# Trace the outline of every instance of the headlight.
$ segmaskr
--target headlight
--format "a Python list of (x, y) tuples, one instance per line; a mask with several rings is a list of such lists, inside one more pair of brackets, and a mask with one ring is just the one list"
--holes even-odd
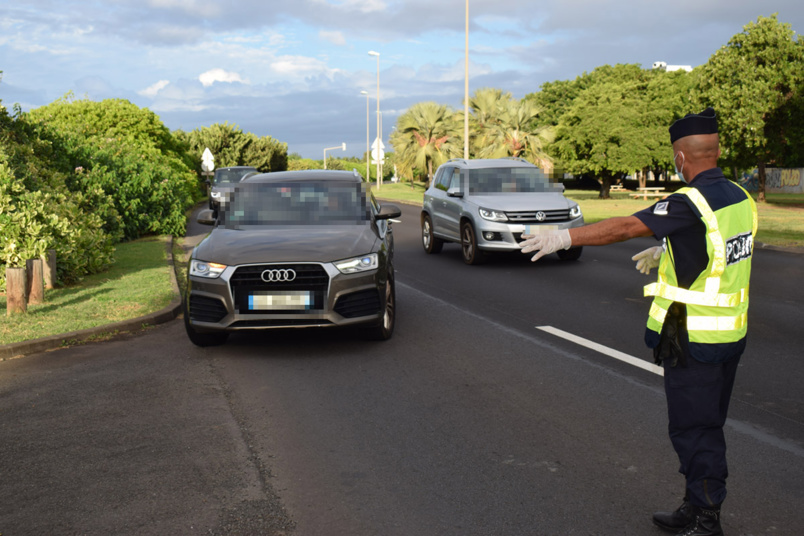
[(570, 208), (570, 218), (573, 219), (581, 217), (582, 213), (581, 209), (579, 205), (576, 205)]
[(376, 252), (358, 257), (337, 261), (333, 263), (340, 272), (346, 274), (363, 272), (377, 269), (378, 265), (378, 256)]
[(221, 193), (219, 192), (214, 191), (210, 193), (210, 196), (215, 199), (217, 199), (221, 197)]
[(487, 220), (499, 222), (509, 221), (505, 213), (501, 211), (497, 211), (489, 209), (479, 208), (479, 213), (481, 217)]
[(190, 275), (207, 278), (218, 278), (227, 267), (225, 264), (214, 263), (196, 260), (192, 260), (190, 266)]

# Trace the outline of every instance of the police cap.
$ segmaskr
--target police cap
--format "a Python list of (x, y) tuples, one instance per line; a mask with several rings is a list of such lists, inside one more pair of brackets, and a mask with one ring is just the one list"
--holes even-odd
[(715, 111), (712, 107), (708, 107), (703, 111), (697, 114), (688, 114), (682, 118), (674, 122), (669, 128), (672, 143), (684, 137), (692, 135), (709, 134), (718, 133), (717, 117)]

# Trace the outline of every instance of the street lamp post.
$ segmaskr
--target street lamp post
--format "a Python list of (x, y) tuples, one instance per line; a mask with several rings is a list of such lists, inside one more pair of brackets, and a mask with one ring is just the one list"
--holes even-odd
[(367, 112), (366, 133), (367, 137), (366, 150), (366, 159), (367, 163), (366, 174), (367, 174), (366, 179), (369, 184), (370, 182), (370, 138), (369, 127), (370, 123), (369, 104), (369, 93), (366, 91), (361, 91), (361, 95), (366, 95), (367, 103)]
[[(370, 51), (367, 53), (371, 56), (376, 56), (377, 60), (377, 128), (378, 150), (378, 157), (379, 155), (379, 147), (381, 143), (382, 137), (380, 122), (380, 76), (379, 63), (380, 53), (375, 51)], [(376, 163), (377, 183), (377, 188), (379, 189), (381, 185), (382, 179), (380, 171), (380, 159), (378, 158)]]
[(469, 159), (469, 104), (468, 102), (469, 98), (469, 0), (466, 0), (465, 11), (465, 82), (464, 86), (465, 94), (464, 98), (465, 102), (464, 107), (464, 159)]
[(338, 146), (325, 148), (323, 152), (324, 156), (324, 169), (326, 170), (327, 168), (326, 153), (328, 150), (341, 149), (344, 151), (346, 150), (346, 146), (345, 142)]

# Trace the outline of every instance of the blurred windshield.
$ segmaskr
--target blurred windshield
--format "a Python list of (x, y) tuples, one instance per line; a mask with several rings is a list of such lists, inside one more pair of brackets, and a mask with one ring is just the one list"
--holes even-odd
[(563, 186), (552, 180), (539, 168), (521, 167), (502, 168), (468, 169), (468, 190), (470, 194), (507, 193), (518, 192), (523, 193), (546, 192), (563, 192)]
[(364, 185), (360, 183), (322, 182), (257, 183), (245, 182), (236, 185), (229, 201), (222, 204), (219, 216), (221, 225), (234, 228), (243, 226), (276, 225), (318, 225), (330, 223), (339, 224), (360, 224), (370, 220), (366, 201), (367, 195)]
[(215, 171), (214, 179), (214, 183), (216, 186), (226, 184), (239, 183), (242, 177), (247, 174), (256, 173), (256, 168), (229, 169), (225, 168), (220, 168)]

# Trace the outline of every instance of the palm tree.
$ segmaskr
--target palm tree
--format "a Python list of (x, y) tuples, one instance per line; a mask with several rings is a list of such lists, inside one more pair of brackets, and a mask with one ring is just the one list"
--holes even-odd
[(422, 102), (414, 105), (398, 118), (396, 131), (391, 135), (391, 143), (397, 156), (397, 163), (399, 170), (403, 175), (412, 176), (414, 168), (427, 171), (428, 181), (433, 180), (433, 169), (450, 158), (459, 157), (462, 153), (462, 143), (456, 118), (456, 112), (448, 107), (432, 102)]
[(481, 158), (521, 157), (529, 160), (547, 171), (552, 170), (552, 162), (545, 150), (546, 145), (550, 143), (554, 137), (552, 128), (548, 126), (536, 127), (541, 110), (535, 102), (527, 99), (517, 100), (513, 99), (510, 93), (504, 93), (500, 90), (485, 88), (477, 91), (470, 101), (474, 119), (474, 153)]

